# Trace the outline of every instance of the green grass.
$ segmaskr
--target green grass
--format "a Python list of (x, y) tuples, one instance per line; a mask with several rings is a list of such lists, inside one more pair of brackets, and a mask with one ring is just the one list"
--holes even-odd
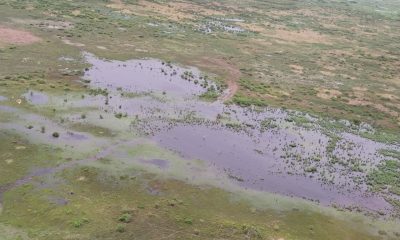
[(394, 158), (398, 160), (400, 160), (400, 152), (395, 150), (387, 149), (382, 149), (378, 152), (380, 152), (380, 154), (385, 155), (383, 156)]
[(7, 131), (2, 131), (0, 134), (0, 185), (11, 183), (28, 174), (32, 168), (39, 166), (46, 167), (54, 166), (66, 160), (59, 156), (59, 150), (51, 147), (31, 144), (19, 136)]
[(368, 175), (368, 182), (372, 187), (374, 189), (380, 190), (389, 189), (392, 193), (399, 194), (400, 184), (400, 173), (399, 175), (400, 168), (400, 164), (399, 160), (386, 160)]
[[(232, 201), (229, 194), (214, 188), (199, 188), (176, 181), (160, 181), (157, 177), (147, 174), (141, 174), (140, 178), (122, 180), (101, 170), (90, 167), (82, 167), (68, 170), (57, 176), (65, 180), (64, 184), (44, 189), (37, 189), (28, 184), (7, 192), (4, 199), (4, 212), (0, 217), (0, 221), (5, 221), (10, 225), (26, 230), (32, 238), (49, 239), (54, 239), (61, 236), (74, 235), (76, 239), (89, 239), (93, 238), (104, 239), (130, 239), (133, 235), (138, 238), (157, 239), (173, 234), (177, 239), (213, 239), (218, 238), (241, 239), (250, 237), (252, 239), (279, 238), (292, 239), (292, 235), (299, 239), (334, 239), (349, 238), (378, 239), (364, 233), (356, 227), (352, 227), (351, 223), (335, 219), (316, 212), (304, 212), (300, 210), (293, 211), (289, 210), (277, 212), (265, 209), (252, 210), (251, 206), (241, 201)], [(67, 205), (50, 204), (48, 200), (52, 195), (69, 200)], [(146, 192), (149, 187), (158, 189), (163, 195), (151, 195)], [(79, 180), (83, 176), (85, 180)]]
[(207, 91), (200, 96), (200, 99), (207, 101), (211, 101), (212, 102), (217, 100), (220, 95), (216, 89), (212, 88), (208, 88)]

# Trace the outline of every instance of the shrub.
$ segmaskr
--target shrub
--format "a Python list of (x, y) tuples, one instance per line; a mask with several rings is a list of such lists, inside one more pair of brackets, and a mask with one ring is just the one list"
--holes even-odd
[(121, 225), (118, 225), (116, 231), (120, 233), (122, 233), (126, 231), (125, 226)]
[(81, 218), (83, 219), (77, 219), (72, 222), (72, 224), (75, 228), (79, 228), (83, 226), (84, 224), (89, 222), (89, 220), (85, 218)]
[(132, 215), (128, 213), (125, 213), (121, 215), (118, 220), (121, 222), (126, 223), (127, 223), (131, 222), (132, 218)]

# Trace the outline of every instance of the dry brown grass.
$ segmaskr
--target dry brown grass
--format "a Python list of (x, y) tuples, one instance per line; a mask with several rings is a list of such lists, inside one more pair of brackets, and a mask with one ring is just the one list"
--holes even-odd
[(266, 29), (265, 26), (259, 24), (249, 23), (241, 22), (237, 22), (239, 23), (235, 23), (244, 29), (248, 30), (249, 31), (260, 33), (266, 33)]
[(152, 16), (164, 18), (175, 21), (186, 20), (192, 20), (196, 19), (197, 15), (209, 16), (212, 15), (219, 15), (223, 16), (225, 13), (205, 7), (204, 6), (188, 2), (171, 2), (167, 4), (161, 4), (144, 0), (140, 0), (137, 5), (129, 5), (125, 4), (120, 0), (113, 0), (111, 4), (107, 5), (109, 7), (120, 11), (127, 14), (135, 14), (143, 16)]
[(333, 43), (329, 37), (319, 33), (312, 30), (291, 31), (282, 29), (277, 29), (273, 35), (272, 36), (279, 39), (289, 42), (304, 43), (314, 43), (329, 44)]
[[(389, 108), (383, 104), (372, 101), (371, 102), (371, 98), (367, 96), (367, 93), (368, 89), (364, 87), (354, 87), (352, 88), (353, 92), (353, 98), (347, 100), (347, 104), (354, 106), (365, 106), (372, 107), (379, 111), (387, 114), (393, 117), (399, 117), (400, 115), (398, 111), (395, 111)], [(383, 93), (379, 93), (381, 94), (377, 94), (378, 96), (388, 98), (386, 99), (394, 100), (398, 100), (398, 97), (395, 96), (391, 94)], [(391, 103), (385, 105), (388, 105), (393, 104), (397, 106), (397, 104)]]

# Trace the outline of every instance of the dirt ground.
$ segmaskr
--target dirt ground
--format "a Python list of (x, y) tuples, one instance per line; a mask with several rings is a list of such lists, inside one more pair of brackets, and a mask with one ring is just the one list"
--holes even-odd
[(9, 28), (4, 26), (0, 26), (0, 46), (5, 45), (11, 44), (20, 45), (24, 45), (33, 43), (38, 42), (42, 39), (26, 31)]
[(228, 60), (223, 59), (207, 58), (203, 58), (201, 61), (200, 66), (202, 65), (208, 68), (215, 68), (219, 71), (223, 70), (223, 74), (227, 75), (226, 76), (226, 82), (228, 91), (220, 97), (220, 100), (225, 101), (229, 100), (235, 95), (239, 88), (238, 84), (241, 74), (240, 70), (232, 64), (227, 61)]

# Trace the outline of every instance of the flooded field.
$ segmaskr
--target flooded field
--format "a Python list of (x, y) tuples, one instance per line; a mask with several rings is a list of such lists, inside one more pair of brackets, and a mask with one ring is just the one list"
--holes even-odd
[(400, 240), (400, 143), (399, 40), (398, 1), (301, 1), (285, 0), (277, 1), (151, 1), (147, 0), (65, 1), (24, 1), (2, 0), (0, 8), (0, 240), (143, 240), (153, 239), (308, 240)]
[[(391, 206), (382, 197), (369, 192), (365, 183), (359, 179), (365, 177), (365, 173), (352, 170), (352, 163), (365, 169), (378, 165), (383, 158), (377, 153), (381, 148), (397, 148), (378, 143), (347, 133), (337, 133), (340, 139), (329, 153), (328, 148), (330, 137), (325, 134), (323, 129), (309, 117), (311, 126), (305, 127), (298, 126), (289, 119), (299, 113), (292, 113), (276, 109), (259, 109), (255, 110), (226, 105), (220, 102), (208, 103), (197, 100), (204, 88), (194, 83), (199, 77), (199, 70), (191, 70), (195, 73), (192, 81), (187, 81), (184, 76), (185, 69), (170, 65), (171, 72), (164, 70), (164, 65), (159, 61), (142, 60), (122, 62), (114, 62), (95, 60), (91, 55), (88, 61), (95, 65), (86, 72), (84, 79), (89, 79), (91, 88), (106, 88), (111, 92), (105, 98), (104, 102), (108, 102), (111, 111), (135, 118), (132, 128), (148, 136), (159, 145), (177, 153), (189, 162), (194, 159), (199, 160), (218, 170), (218, 174), (225, 175), (240, 186), (253, 189), (309, 199), (327, 205), (333, 204), (345, 207), (354, 207), (368, 210), (390, 212)], [(351, 163), (347, 166), (332, 162), (332, 158), (338, 158)], [(130, 99), (115, 91), (118, 90), (138, 95)], [(139, 96), (144, 93), (149, 93), (145, 96)], [(163, 98), (162, 91), (166, 91)]]
[[(180, 173), (176, 175), (187, 179), (201, 178), (204, 171), (214, 175), (214, 185), (220, 187), (235, 185), (240, 188), (249, 189), (309, 200), (323, 205), (356, 210), (374, 214), (383, 213), (388, 216), (395, 213), (391, 204), (386, 201), (383, 195), (371, 192), (367, 184), (367, 172), (381, 163), (384, 158), (379, 152), (383, 149), (399, 150), (398, 146), (384, 144), (372, 141), (351, 133), (323, 128), (320, 119), (298, 112), (269, 108), (244, 108), (233, 105), (227, 105), (219, 101), (210, 102), (202, 101), (200, 96), (211, 89), (221, 95), (216, 84), (197, 69), (183, 67), (153, 59), (133, 60), (125, 62), (99, 59), (92, 54), (84, 53), (84, 59), (93, 66), (85, 70), (84, 76), (79, 81), (89, 86), (90, 94), (78, 96), (68, 93), (64, 96), (51, 96), (46, 93), (30, 90), (21, 96), (28, 104), (44, 108), (71, 109), (73, 113), (61, 114), (62, 123), (55, 123), (34, 114), (24, 114), (15, 108), (15, 113), (18, 117), (18, 122), (8, 123), (1, 123), (2, 128), (11, 129), (43, 143), (72, 149), (79, 152), (95, 149), (108, 149), (103, 146), (120, 141), (115, 147), (116, 159), (129, 155), (130, 146), (124, 139), (143, 139), (150, 144), (174, 153), (182, 159), (181, 164), (188, 169), (187, 175)], [(76, 132), (67, 128), (76, 124), (87, 124), (105, 128), (114, 133), (111, 139), (93, 136), (92, 134)], [(176, 170), (171, 167), (170, 159), (152, 159), (149, 151), (150, 159), (133, 158), (127, 163), (137, 165), (153, 165), (174, 176)], [(59, 137), (44, 134), (43, 129), (26, 127), (25, 121), (37, 126), (46, 126), (46, 131), (59, 133)], [(38, 170), (32, 176), (53, 173), (56, 171)], [(201, 174), (197, 172), (199, 161), (202, 166)], [(67, 164), (58, 168), (62, 169), (71, 165)], [(86, 160), (75, 160), (79, 162), (86, 163)], [(99, 157), (88, 157), (95, 160)]]
[[(25, 176), (0, 186), (1, 203), (6, 193), (27, 185), (33, 185), (40, 189), (45, 187), (56, 188), (66, 183), (56, 175), (83, 166), (91, 166), (111, 172), (124, 172), (123, 178), (136, 178), (135, 169), (200, 186), (212, 186), (232, 192), (251, 192), (296, 200), (300, 199), (325, 207), (331, 207), (343, 211), (352, 211), (390, 220), (399, 213), (388, 199), (396, 198), (395, 194), (374, 192), (368, 184), (369, 171), (379, 166), (387, 156), (381, 155), (382, 151), (400, 151), (399, 146), (381, 143), (361, 137), (360, 132), (374, 130), (368, 125), (357, 126), (342, 120), (336, 121), (323, 119), (299, 112), (276, 108), (244, 107), (222, 103), (219, 97), (226, 94), (218, 84), (195, 68), (180, 66), (154, 59), (119, 61), (100, 59), (89, 53), (83, 53), (83, 59), (92, 66), (85, 69), (83, 76), (75, 79), (76, 83), (86, 85), (87, 93), (66, 93), (59, 95), (42, 91), (28, 90), (19, 97), (12, 96), (12, 100), (26, 109), (12, 106), (8, 97), (2, 97), (1, 113), (11, 116), (13, 121), (0, 121), (1, 128), (18, 134), (29, 140), (62, 150), (63, 161), (59, 161), (56, 165), (42, 168), (34, 167)], [(58, 206), (69, 206), (69, 199), (51, 194), (46, 200)], [(163, 196), (162, 190), (146, 187), (148, 195)], [(215, 99), (206, 101), (201, 96), (210, 92), (217, 95)], [(342, 126), (342, 128), (328, 128), (326, 122)]]

